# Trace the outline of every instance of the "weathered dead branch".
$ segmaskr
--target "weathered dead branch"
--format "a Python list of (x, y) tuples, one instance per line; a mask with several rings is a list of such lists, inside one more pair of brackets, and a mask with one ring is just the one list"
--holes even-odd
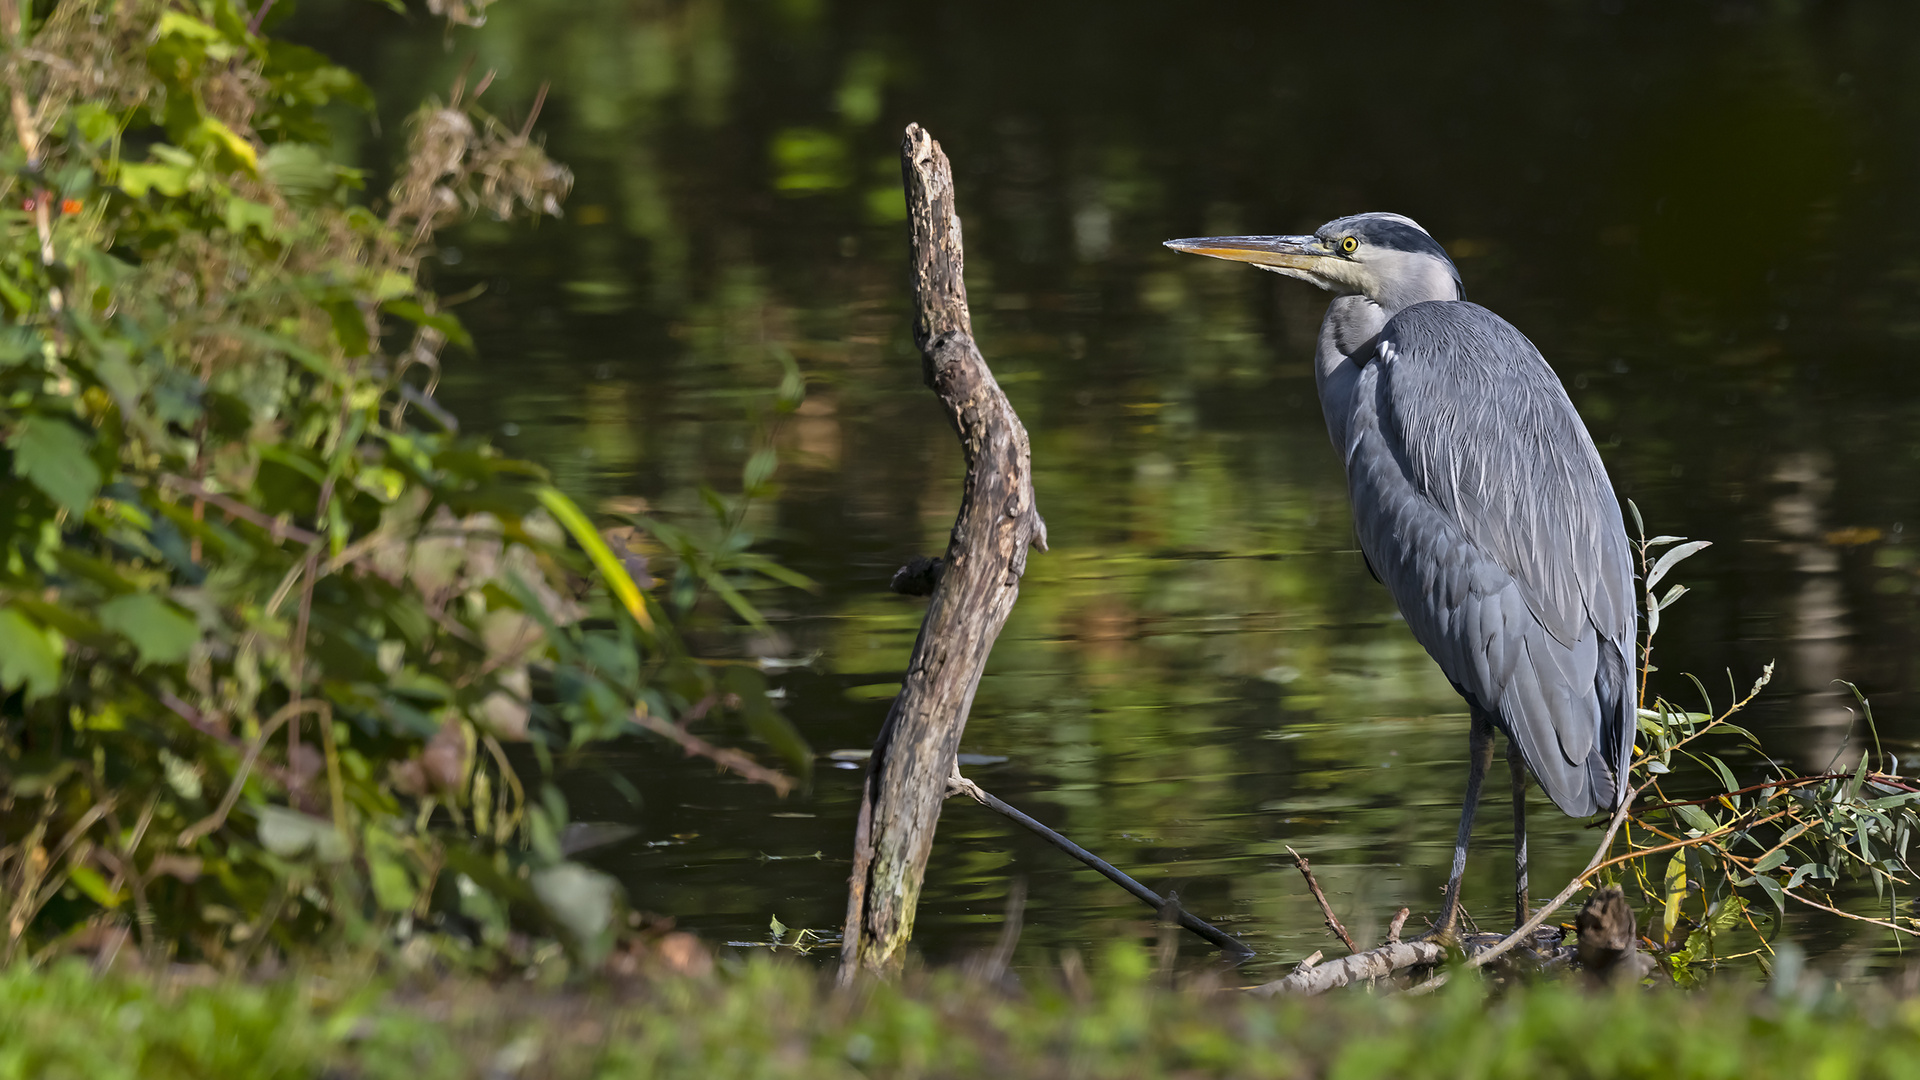
[(1446, 950), (1439, 944), (1430, 940), (1392, 943), (1370, 950), (1358, 952), (1334, 961), (1299, 967), (1284, 978), (1256, 987), (1249, 992), (1257, 996), (1272, 996), (1282, 994), (1318, 994), (1357, 982), (1385, 978), (1405, 969), (1439, 964), (1446, 958)]
[(961, 507), (902, 686), (874, 748), (859, 820), (842, 957), (843, 980), (860, 968), (887, 972), (898, 965), (912, 930), (917, 899), (960, 738), (985, 661), (1017, 597), (1029, 546), (1045, 551), (1045, 526), (1034, 505), (1027, 434), (974, 344), (963, 276), (963, 251), (949, 163), (935, 140), (916, 124), (906, 128), (901, 162), (909, 212), (916, 343), (922, 354), (924, 380), (938, 397), (960, 440), (967, 466)]

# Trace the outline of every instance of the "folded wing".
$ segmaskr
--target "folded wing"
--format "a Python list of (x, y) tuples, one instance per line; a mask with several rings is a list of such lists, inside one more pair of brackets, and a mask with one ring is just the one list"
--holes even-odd
[(1555, 375), (1525, 336), (1490, 311), (1468, 302), (1431, 302), (1405, 308), (1385, 325), (1359, 381), (1344, 451), (1361, 548), (1423, 644), (1462, 694), (1512, 738), (1544, 790), (1565, 812), (1578, 816), (1612, 809), (1622, 795), (1638, 700), (1632, 675), (1636, 620), (1634, 581), (1620, 508), (1592, 441)]

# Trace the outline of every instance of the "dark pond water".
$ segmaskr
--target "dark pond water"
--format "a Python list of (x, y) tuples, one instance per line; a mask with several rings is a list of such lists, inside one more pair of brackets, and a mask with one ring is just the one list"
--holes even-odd
[[(699, 483), (734, 489), (745, 458), (770, 438), (781, 452), (781, 490), (749, 515), (766, 548), (822, 584), (818, 595), (763, 594), (776, 623), (785, 711), (822, 753), (870, 745), (907, 656), (922, 607), (884, 588), (898, 564), (945, 545), (961, 464), (909, 343), (896, 148), (905, 122), (922, 121), (954, 159), (980, 343), (1032, 434), (1036, 485), (1054, 549), (1037, 557), (981, 687), (963, 750), (992, 758), (967, 770), (985, 786), (1242, 933), (1271, 965), (1325, 943), (1285, 846), (1309, 855), (1354, 932), (1377, 935), (1394, 908), (1438, 901), (1464, 768), (1465, 712), (1355, 554), (1339, 467), (1323, 433), (1307, 359), (1325, 298), (1298, 283), (1161, 249), (1167, 236), (1304, 231), (1336, 215), (1380, 208), (1416, 216), (1457, 258), (1471, 296), (1519, 324), (1553, 363), (1650, 529), (1716, 541), (1680, 574), (1696, 590), (1664, 619), (1656, 687), (1680, 698), (1683, 670), (1744, 687), (1770, 658), (1781, 667), (1755, 714), (1772, 747), (1804, 768), (1831, 760), (1850, 730), (1844, 677), (1871, 694), (1890, 751), (1914, 751), (1920, 575), (1920, 8), (1895, 3), (1570, 1), (1479, 5), (1470, 19), (1449, 5), (825, 0), (508, 0), (479, 32), (452, 35), (362, 4), (308, 9), (302, 34), (365, 71), (389, 107), (377, 134), (343, 121), (345, 150), (378, 171), (394, 152), (406, 104), (445, 89), (468, 59), (500, 73), (487, 99), (514, 121), (550, 79), (541, 130), (578, 177), (566, 220), (529, 230), (479, 221), (453, 237), (437, 272), (448, 291), (485, 286), (463, 310), (480, 354), (451, 358), (442, 396), (466, 420), (593, 497), (640, 497), (665, 516), (696, 517)], [(822, 758), (807, 793), (784, 800), (636, 744), (581, 763), (569, 775), (578, 814), (638, 824), (641, 835), (596, 856), (646, 906), (722, 940), (763, 940), (769, 921), (830, 931), (839, 925), (859, 772)], [(918, 922), (922, 951), (946, 959), (992, 941), (1011, 880), (1026, 879), (1028, 958), (1152, 931), (1146, 909), (997, 817), (956, 802), (944, 814)], [(1593, 834), (1535, 801), (1536, 886), (1562, 882), (1589, 851)], [(1507, 813), (1490, 800), (1468, 884), (1471, 910), (1499, 924)], [(806, 406), (771, 432), (749, 418), (778, 382), (786, 356), (807, 376)], [(1847, 955), (1883, 945), (1795, 919), (1796, 932)]]

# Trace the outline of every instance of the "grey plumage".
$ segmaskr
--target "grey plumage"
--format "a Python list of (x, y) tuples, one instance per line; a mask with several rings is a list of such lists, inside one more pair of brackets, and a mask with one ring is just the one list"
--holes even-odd
[[(1474, 726), (1472, 769), (1443, 924), (1450, 926), (1475, 803), (1491, 751), (1481, 734), (1490, 727), (1503, 731), (1547, 794), (1567, 814), (1581, 816), (1613, 809), (1624, 795), (1636, 717), (1634, 580), (1620, 508), (1596, 449), (1559, 381), (1530, 340), (1498, 315), (1465, 299), (1458, 271), (1425, 229), (1399, 215), (1368, 214), (1331, 221), (1311, 236), (1216, 237), (1167, 242), (1174, 249), (1248, 262), (1335, 292), (1320, 331), (1314, 371), (1329, 434), (1345, 465), (1360, 547), (1420, 641), (1468, 703)], [(1526, 911), (1521, 867), (1519, 911)]]
[(1360, 546), (1420, 640), (1465, 698), (1519, 745), (1523, 760), (1551, 799), (1570, 816), (1590, 815), (1617, 806), (1632, 741), (1634, 701), (1631, 659), (1635, 626), (1632, 571), (1618, 507), (1597, 452), (1559, 382), (1529, 341), (1508, 323), (1479, 305), (1462, 301), (1417, 303), (1388, 320), (1354, 385), (1344, 452)]

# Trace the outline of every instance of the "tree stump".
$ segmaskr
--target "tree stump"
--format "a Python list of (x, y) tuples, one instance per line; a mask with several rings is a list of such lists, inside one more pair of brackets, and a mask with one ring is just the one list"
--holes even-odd
[(862, 968), (884, 973), (898, 967), (911, 934), (917, 899), (962, 732), (986, 659), (1017, 598), (1029, 546), (1046, 551), (1045, 525), (1034, 505), (1028, 435), (974, 344), (963, 276), (962, 240), (948, 160), (935, 140), (916, 124), (907, 127), (902, 147), (902, 167), (910, 221), (912, 282), (916, 305), (914, 340), (922, 355), (924, 381), (937, 395), (962, 444), (967, 468), (960, 510), (938, 573), (924, 576), (933, 583), (929, 606), (899, 694), (893, 703), (870, 759), (858, 824), (842, 955), (842, 981)]

